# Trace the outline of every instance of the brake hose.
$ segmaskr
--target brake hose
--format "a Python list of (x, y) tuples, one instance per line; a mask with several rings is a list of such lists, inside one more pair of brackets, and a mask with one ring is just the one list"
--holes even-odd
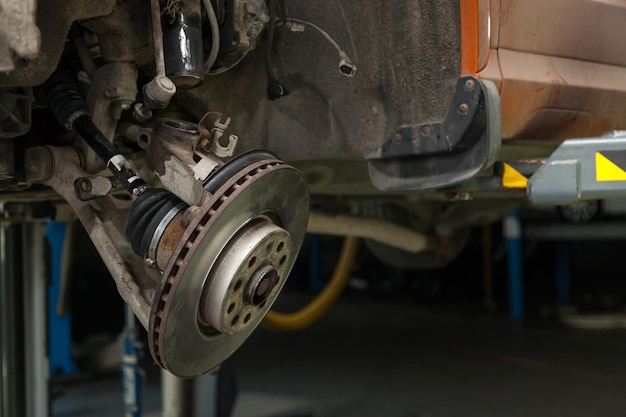
[(284, 313), (273, 311), (268, 312), (262, 323), (267, 327), (272, 329), (289, 331), (300, 330), (309, 326), (318, 320), (328, 311), (341, 295), (347, 285), (358, 250), (359, 242), (359, 238), (351, 236), (345, 238), (341, 251), (339, 259), (335, 267), (332, 277), (322, 292), (305, 307), (293, 313)]

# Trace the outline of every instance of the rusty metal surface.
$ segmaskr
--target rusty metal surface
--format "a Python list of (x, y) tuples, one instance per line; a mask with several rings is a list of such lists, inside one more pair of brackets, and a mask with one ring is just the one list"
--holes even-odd
[[(278, 160), (264, 160), (248, 167), (226, 182), (211, 198), (209, 202), (195, 212), (167, 267), (151, 313), (148, 343), (153, 359), (160, 365), (176, 375), (188, 377), (209, 371), (231, 354), (249, 335), (260, 319), (256, 319), (245, 329), (232, 335), (224, 335), (210, 329), (201, 328), (197, 320), (197, 310), (201, 295), (196, 287), (204, 285), (204, 278), (227, 243), (244, 224), (268, 209), (278, 210), (281, 217), (281, 225), (292, 235), (294, 254), (300, 249), (306, 227), (306, 216), (301, 218), (301, 210), (309, 205), (304, 179), (298, 172)], [(276, 185), (275, 175), (287, 174), (300, 182), (289, 193), (291, 197), (273, 192), (271, 185)], [(261, 307), (266, 311), (270, 308), (271, 302)], [(287, 260), (292, 265), (296, 257)], [(293, 193), (300, 197), (294, 200)]]
[[(157, 298), (154, 303), (150, 317), (150, 326), (148, 330), (148, 346), (154, 360), (165, 369), (169, 369), (165, 347), (167, 340), (166, 328), (174, 297), (192, 257), (219, 216), (226, 208), (224, 192), (231, 189), (230, 199), (235, 198), (245, 189), (240, 187), (233, 189), (239, 178), (232, 178), (214, 194), (209, 203), (195, 212), (182, 238), (178, 242), (174, 254), (163, 273), (161, 288), (157, 292)], [(278, 161), (273, 161), (277, 164), (282, 164)]]
[(185, 219), (185, 213), (179, 213), (168, 225), (159, 241), (156, 253), (156, 258), (155, 260), (158, 267), (161, 271), (165, 269), (176, 248), (183, 238), (184, 233), (186, 229), (187, 223)]

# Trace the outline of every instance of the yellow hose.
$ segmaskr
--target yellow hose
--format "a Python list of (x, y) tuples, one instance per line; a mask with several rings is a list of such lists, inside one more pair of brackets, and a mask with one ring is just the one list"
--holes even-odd
[(268, 312), (262, 323), (267, 327), (278, 330), (289, 330), (287, 331), (299, 330), (309, 326), (315, 322), (325, 314), (341, 295), (347, 285), (350, 275), (358, 250), (359, 238), (355, 237), (346, 237), (337, 263), (331, 279), (321, 293), (305, 307), (298, 311), (291, 313), (283, 313), (272, 311)]

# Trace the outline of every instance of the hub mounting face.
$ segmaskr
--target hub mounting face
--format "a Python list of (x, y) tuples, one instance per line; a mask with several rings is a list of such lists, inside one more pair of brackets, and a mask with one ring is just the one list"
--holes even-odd
[(214, 192), (210, 200), (194, 213), (167, 265), (153, 305), (148, 333), (150, 351), (155, 361), (161, 366), (179, 377), (193, 377), (215, 369), (241, 345), (261, 321), (279, 294), (295, 261), (305, 235), (309, 209), (309, 195), (306, 180), (299, 171), (279, 160), (269, 157), (244, 166)]

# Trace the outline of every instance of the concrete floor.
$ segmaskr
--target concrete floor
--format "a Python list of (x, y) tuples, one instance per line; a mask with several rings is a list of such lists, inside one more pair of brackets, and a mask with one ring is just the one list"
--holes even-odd
[[(352, 293), (344, 296), (326, 317), (308, 329), (297, 332), (279, 332), (260, 327), (232, 358), (240, 388), (233, 417), (379, 417), (538, 416), (601, 417), (622, 416), (626, 407), (626, 330), (582, 330), (568, 328), (544, 321), (514, 325), (503, 314), (490, 314), (470, 309), (437, 307), (424, 308), (402, 299), (376, 300), (369, 295)], [(68, 386), (53, 402), (54, 417), (115, 417), (123, 415), (121, 385), (118, 375)], [(145, 416), (160, 416), (160, 393), (157, 373), (149, 369), (144, 401)], [(301, 295), (286, 294), (280, 296), (281, 303), (295, 305), (306, 302)]]

